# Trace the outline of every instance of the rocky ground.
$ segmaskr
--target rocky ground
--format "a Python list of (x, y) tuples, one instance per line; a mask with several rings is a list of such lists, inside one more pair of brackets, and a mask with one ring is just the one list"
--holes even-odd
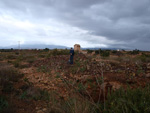
[(77, 90), (79, 95), (84, 96), (88, 96), (86, 97), (94, 101), (99, 100), (104, 100), (104, 95), (102, 94), (107, 94), (108, 89), (116, 90), (122, 87), (126, 88), (129, 84), (133, 88), (140, 86), (144, 87), (150, 80), (150, 63), (142, 63), (126, 61), (122, 62), (102, 59), (98, 57), (93, 57), (89, 55), (80, 54), (76, 54), (74, 58), (74, 64), (72, 65), (68, 64), (69, 55), (64, 55), (52, 56), (48, 58), (38, 59), (31, 64), (24, 68), (18, 68), (20, 73), (24, 74), (23, 78), (18, 82), (14, 84), (15, 91), (12, 95), (11, 103), (15, 103), (13, 107), (17, 108), (17, 113), (49, 113), (49, 105), (51, 105), (51, 101), (39, 100), (31, 100), (25, 99), (21, 100), (15, 96), (14, 96), (18, 90), (18, 94), (22, 94), (25, 87), (26, 95), (28, 96), (39, 95), (39, 88), (44, 91), (51, 93), (53, 91), (57, 92), (57, 99), (63, 100), (67, 100), (73, 92)]

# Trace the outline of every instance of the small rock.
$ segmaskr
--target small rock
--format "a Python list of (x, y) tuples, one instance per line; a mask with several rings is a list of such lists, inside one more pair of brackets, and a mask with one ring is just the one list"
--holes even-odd
[(149, 73), (145, 75), (147, 76), (145, 77), (150, 78), (150, 73)]
[(45, 113), (41, 110), (40, 110), (38, 111), (36, 112), (38, 113)]
[(47, 108), (43, 108), (42, 111), (45, 111), (43, 112), (47, 111)]

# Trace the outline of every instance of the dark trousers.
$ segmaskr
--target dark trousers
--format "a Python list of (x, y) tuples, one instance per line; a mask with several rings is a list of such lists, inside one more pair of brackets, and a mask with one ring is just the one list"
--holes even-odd
[(73, 55), (70, 55), (70, 64), (73, 64)]

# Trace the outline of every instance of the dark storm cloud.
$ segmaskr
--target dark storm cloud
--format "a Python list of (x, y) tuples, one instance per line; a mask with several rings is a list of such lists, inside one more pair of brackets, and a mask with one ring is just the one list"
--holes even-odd
[[(75, 4), (74, 2), (72, 6), (71, 3), (68, 9), (68, 7), (62, 7), (64, 8), (66, 12), (62, 12), (61, 10), (57, 9), (58, 13), (60, 13), (61, 17), (60, 19), (62, 19), (67, 23), (71, 24), (90, 31), (92, 32), (92, 34), (100, 36), (104, 36), (110, 39), (122, 41), (137, 40), (141, 39), (141, 38), (149, 40), (150, 38), (149, 32), (150, 26), (150, 1), (148, 0), (128, 0), (124, 1), (120, 0), (112, 0), (108, 1), (98, 2), (93, 3), (84, 1), (82, 2), (76, 2), (76, 7), (71, 7)], [(84, 7), (79, 7), (82, 6)]]
[[(114, 43), (109, 45), (112, 46), (116, 46), (121, 47), (121, 45), (123, 46), (127, 46), (133, 48), (146, 49), (149, 47), (150, 37), (150, 1), (148, 0), (0, 0), (1, 8), (6, 11), (11, 12), (19, 12), (24, 14), (24, 16), (29, 15), (31, 16), (26, 17), (32, 21), (44, 22), (48, 19), (51, 18), (75, 27), (77, 27), (81, 29), (89, 31), (88, 34), (93, 36), (97, 36), (97, 40), (96, 38), (93, 39), (89, 37), (85, 38), (83, 39), (92, 43), (100, 43), (98, 36), (102, 36), (107, 38), (108, 40), (112, 40), (116, 41), (116, 45)], [(3, 12), (1, 11), (0, 11), (1, 14)], [(17, 17), (20, 18), (22, 17)]]

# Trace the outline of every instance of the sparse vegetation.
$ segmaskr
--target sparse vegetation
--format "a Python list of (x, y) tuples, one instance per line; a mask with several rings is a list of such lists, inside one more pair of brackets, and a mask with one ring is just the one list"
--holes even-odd
[(110, 53), (110, 51), (108, 50), (104, 50), (98, 49), (100, 50), (96, 50), (95, 53), (96, 54), (98, 54), (103, 57), (109, 57)]
[(101, 50), (100, 53), (101, 56), (104, 57), (109, 57), (110, 56), (110, 52), (107, 50)]
[[(0, 59), (0, 112), (5, 113), (12, 111), (13, 112), (22, 112), (21, 109), (24, 109), (24, 113), (28, 113), (27, 109), (31, 111), (38, 112), (39, 109), (45, 110), (45, 112), (54, 113), (121, 113), (150, 113), (150, 95), (149, 97), (150, 89), (150, 85), (145, 85), (150, 82), (150, 53), (142, 51), (137, 50), (129, 51), (131, 52), (123, 51), (100, 50), (95, 50), (95, 55), (93, 55), (93, 50), (87, 50), (87, 55), (80, 53), (76, 53), (74, 59), (74, 64), (72, 65), (68, 64), (69, 56), (69, 50), (67, 49), (62, 50), (58, 49), (51, 50), (47, 48), (43, 50), (9, 50), (1, 50)], [(7, 111), (8, 107), (11, 110)]]
[(132, 55), (136, 55), (139, 54), (140, 50), (136, 49), (132, 51), (127, 52)]
[(150, 95), (149, 97), (150, 90), (150, 86), (148, 85), (144, 88), (142, 88), (140, 87), (136, 89), (133, 89), (129, 87), (125, 90), (122, 88), (121, 88), (118, 90), (109, 94), (105, 105), (105, 109), (102, 111), (105, 113), (124, 113), (122, 112), (127, 113), (149, 113), (150, 111)]
[(139, 59), (143, 62), (150, 62), (150, 54), (141, 53), (143, 54), (139, 56), (138, 55), (138, 59)]
[(94, 52), (94, 50), (87, 49), (87, 52), (90, 53)]
[(5, 108), (6, 109), (8, 106), (8, 102), (5, 98), (5, 96), (4, 98), (1, 94), (0, 97), (0, 112), (3, 112)]
[(66, 50), (61, 50), (55, 49), (51, 51), (51, 54), (55, 56), (58, 55), (69, 55), (69, 50), (65, 49)]

